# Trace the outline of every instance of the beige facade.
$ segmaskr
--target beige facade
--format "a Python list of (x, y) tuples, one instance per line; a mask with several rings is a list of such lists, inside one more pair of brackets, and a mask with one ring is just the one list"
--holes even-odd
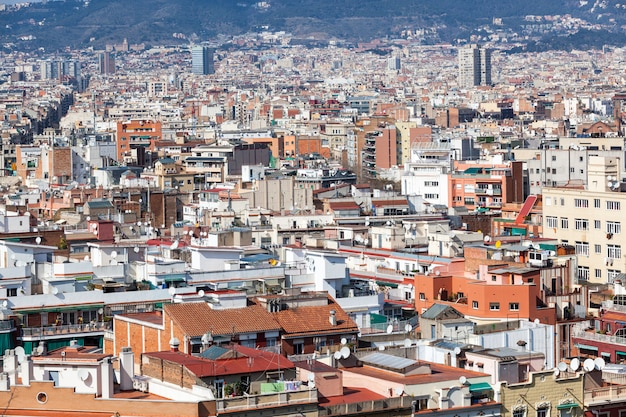
[(520, 416), (531, 417), (548, 416), (555, 417), (565, 416), (570, 417), (579, 417), (584, 415), (583, 408), (583, 374), (562, 373), (555, 377), (555, 370), (530, 373), (530, 380), (519, 384), (502, 384), (501, 389), (501, 417), (508, 417)]
[(588, 184), (586, 188), (543, 188), (543, 237), (558, 239), (560, 243), (575, 246), (578, 260), (578, 282), (588, 281), (594, 283), (612, 282), (619, 274), (626, 271), (626, 253), (622, 253), (622, 248), (626, 249), (626, 232), (621, 232), (621, 208), (626, 206), (626, 192), (622, 192), (619, 178), (621, 178), (620, 160), (616, 158), (590, 157), (588, 168)]

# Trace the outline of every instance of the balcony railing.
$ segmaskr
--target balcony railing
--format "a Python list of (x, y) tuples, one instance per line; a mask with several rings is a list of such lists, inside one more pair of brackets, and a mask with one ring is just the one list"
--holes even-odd
[(338, 416), (347, 414), (364, 413), (372, 413), (387, 409), (396, 410), (406, 408), (410, 408), (414, 397), (408, 396), (401, 396), (403, 397), (386, 398), (386, 399), (371, 401), (365, 401), (354, 403), (333, 405), (333, 406), (320, 408), (319, 412), (319, 416)]
[(221, 398), (216, 400), (217, 411), (220, 412), (252, 409), (283, 406), (287, 405), (312, 403), (317, 402), (317, 389), (302, 389), (297, 391), (287, 391), (276, 393), (253, 395), (249, 395), (237, 397)]
[(604, 343), (608, 343), (626, 346), (626, 337), (609, 335), (598, 333), (593, 332), (595, 331), (586, 331), (575, 329), (572, 333), (572, 337), (575, 337), (581, 339), (597, 341)]
[(626, 400), (626, 385), (622, 385), (618, 386), (615, 386), (596, 388), (584, 391), (584, 401), (586, 405), (590, 406), (599, 403), (604, 403), (602, 404), (610, 403), (614, 401), (622, 401)]
[(54, 336), (81, 333), (97, 333), (112, 329), (112, 322), (91, 322), (93, 323), (88, 323), (72, 325), (64, 325), (54, 326), (36, 327), (22, 328), (22, 338), (40, 338), (50, 336)]

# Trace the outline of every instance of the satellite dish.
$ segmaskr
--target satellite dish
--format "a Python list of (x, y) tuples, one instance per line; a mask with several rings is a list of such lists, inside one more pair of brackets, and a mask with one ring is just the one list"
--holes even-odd
[(467, 381), (467, 378), (464, 376), (460, 376), (459, 378), (459, 382), (461, 385), (465, 385)]
[(379, 346), (379, 351), (384, 351), (385, 350), (385, 346), (384, 345), (380, 345), (382, 346)]
[(570, 369), (574, 372), (575, 372), (579, 369), (580, 365), (580, 360), (577, 358), (573, 358), (570, 363)]
[(115, 259), (118, 255), (117, 251), (113, 250), (111, 253), (111, 258)]
[(394, 391), (397, 396), (401, 396), (402, 395), (404, 391), (403, 388), (399, 387), (396, 387), (394, 390)]
[(461, 353), (461, 349), (459, 347), (455, 347), (454, 350), (455, 355), (459, 355)]
[(335, 360), (338, 360), (342, 358), (342, 355), (340, 351), (335, 351), (333, 355)]
[(568, 367), (566, 363), (562, 362), (560, 362), (557, 366), (558, 369), (562, 372), (568, 371), (567, 370)]
[(599, 357), (594, 360), (594, 368), (598, 370), (602, 370), (605, 367), (606, 363), (604, 359), (600, 357)]
[(6, 308), (8, 306), (8, 302), (7, 300), (3, 300), (2, 305), (3, 308)]
[(86, 381), (90, 376), (90, 374), (86, 369), (82, 369), (78, 371), (78, 375), (79, 377), (82, 381)]
[(22, 364), (21, 363), (24, 361), (26, 355), (25, 352), (24, 348), (21, 346), (19, 346), (15, 348), (15, 354), (17, 357), (18, 363)]
[(168, 293), (172, 296), (174, 296), (176, 292), (176, 291), (175, 287), (169, 287), (168, 289)]
[(199, 297), (204, 297), (205, 294), (204, 290), (200, 289), (202, 290), (199, 290), (197, 294), (198, 294)]
[(393, 325), (391, 324), (387, 326), (386, 331), (387, 334), (391, 334), (393, 331)]
[(347, 359), (350, 355), (350, 348), (346, 346), (345, 346), (341, 348), (340, 352), (341, 356), (343, 359)]
[(139, 253), (140, 250), (138, 246), (135, 246), (133, 250), (135, 253)]
[(539, 325), (540, 324), (540, 320), (537, 318), (535, 319), (533, 320), (535, 321), (533, 321), (535, 325)]
[(57, 295), (59, 291), (57, 287), (53, 287), (52, 289), (52, 293), (53, 295)]
[(347, 340), (346, 338), (342, 338), (341, 341), (341, 345), (345, 345), (347, 344)]
[(557, 368), (555, 368), (554, 371), (554, 373), (553, 373), (555, 377), (558, 377), (560, 374), (560, 370)]
[(412, 331), (412, 329), (413, 329), (411, 324), (409, 323), (408, 322), (405, 326), (405, 332), (408, 333)]
[(38, 347), (37, 345), (36, 351), (38, 355), (39, 355), (43, 354), (44, 350), (44, 346), (40, 345)]
[(35, 240), (37, 244), (37, 245), (41, 244), (42, 239), (40, 239), (42, 238), (38, 236)]
[(404, 340), (404, 347), (407, 348), (411, 347), (412, 343), (412, 341), (408, 338)]
[(595, 363), (593, 359), (589, 358), (583, 362), (583, 369), (588, 372), (592, 371), (595, 367)]
[(89, 261), (89, 255), (85, 255), (83, 259), (85, 260), (83, 261)]
[(485, 235), (487, 236), (484, 236), (484, 241), (485, 243), (489, 243), (491, 241), (491, 237), (489, 235)]
[(170, 247), (170, 249), (177, 249), (179, 245), (179, 241), (177, 239), (175, 242), (174, 241)]
[(314, 380), (314, 375), (313, 373), (309, 373), (308, 377), (308, 381), (313, 382)]

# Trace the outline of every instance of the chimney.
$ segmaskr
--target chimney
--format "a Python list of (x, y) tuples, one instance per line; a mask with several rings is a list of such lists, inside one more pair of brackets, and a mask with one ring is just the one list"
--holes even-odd
[(9, 376), (6, 372), (2, 372), (1, 374), (0, 372), (0, 391), (9, 391), (11, 386)]
[(33, 363), (29, 356), (26, 356), (22, 362), (21, 365), (21, 381), (22, 385), (29, 386), (32, 379), (33, 371)]
[(128, 391), (133, 389), (134, 366), (134, 354), (131, 347), (123, 347), (121, 351), (120, 358), (120, 390), (124, 391)]
[(336, 326), (337, 325), (336, 312), (335, 310), (330, 310), (330, 312), (329, 321), (332, 326)]
[(170, 349), (172, 352), (176, 352), (179, 351), (179, 347), (180, 343), (178, 339), (176, 337), (172, 337), (174, 338), (171, 338), (169, 343), (170, 345)]
[(114, 393), (113, 370), (110, 356), (102, 360), (101, 367), (102, 388), (101, 399), (108, 399), (112, 398)]

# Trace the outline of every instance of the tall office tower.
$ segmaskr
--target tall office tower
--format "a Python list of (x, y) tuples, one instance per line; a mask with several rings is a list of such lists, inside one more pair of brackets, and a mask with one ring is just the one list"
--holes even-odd
[(113, 53), (106, 51), (101, 53), (98, 55), (99, 63), (100, 74), (114, 74), (116, 69), (115, 64), (115, 59)]
[(491, 85), (491, 50), (482, 48), (478, 45), (473, 44), (459, 49), (458, 54), (459, 77), (458, 82), (460, 87), (470, 87), (482, 85)]
[(80, 71), (81, 67), (80, 62), (72, 60), (68, 60), (70, 61), (64, 61), (63, 64), (63, 68), (62, 72), (64, 76), (72, 77), (78, 79), (80, 76)]
[(192, 47), (192, 73), (199, 75), (206, 75), (214, 73), (213, 54), (213, 49), (207, 46), (197, 45)]
[(394, 56), (387, 59), (387, 69), (390, 70), (396, 70), (396, 71), (401, 69), (401, 62), (399, 57)]

